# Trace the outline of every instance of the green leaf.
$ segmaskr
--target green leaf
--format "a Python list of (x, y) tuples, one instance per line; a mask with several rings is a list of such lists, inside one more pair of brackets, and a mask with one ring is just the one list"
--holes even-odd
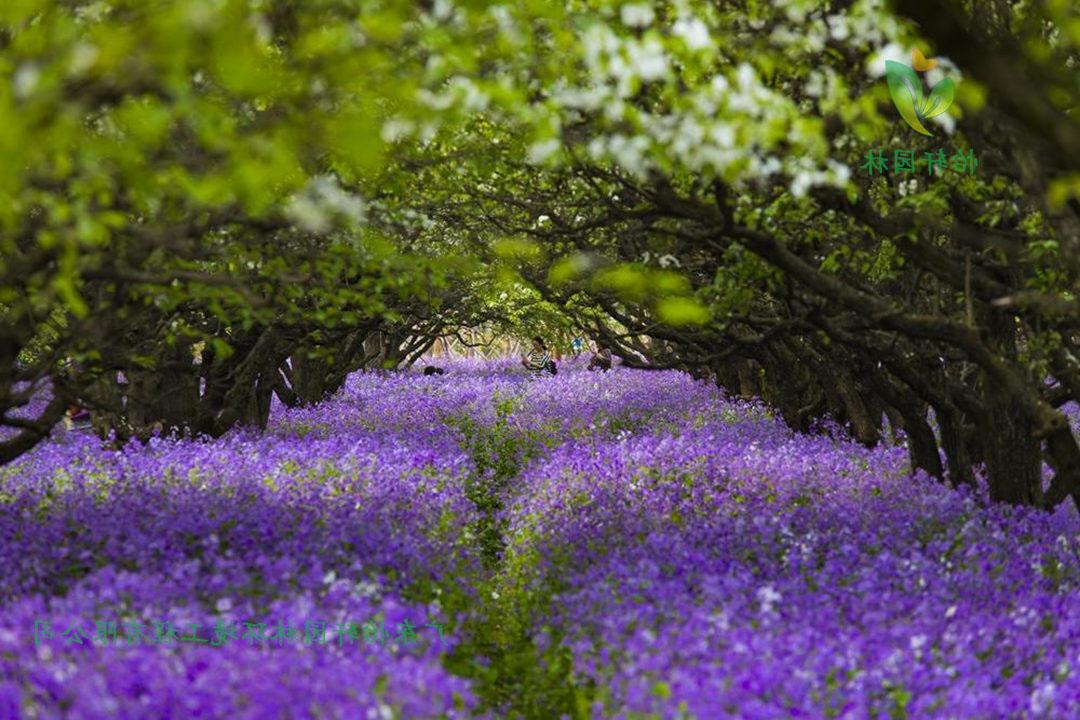
[(684, 293), (690, 290), (690, 282), (686, 277), (679, 273), (668, 271), (659, 271), (654, 274), (652, 281), (654, 290), (659, 294), (669, 294)]
[(215, 76), (224, 87), (240, 96), (253, 97), (272, 94), (281, 87), (281, 78), (274, 75), (271, 62), (271, 56), (255, 43), (253, 38), (244, 33), (238, 37), (223, 32), (212, 59)]
[(372, 113), (363, 111), (358, 107), (349, 107), (331, 118), (325, 126), (325, 141), (334, 158), (344, 164), (344, 168), (361, 175), (376, 169), (383, 158), (384, 149), (379, 133), (380, 127)]
[(679, 326), (695, 324), (700, 325), (707, 323), (711, 317), (708, 310), (693, 298), (687, 297), (670, 297), (662, 300), (658, 303), (656, 310), (662, 321), (670, 325)]
[(643, 298), (649, 281), (646, 272), (630, 264), (621, 264), (612, 267), (606, 268), (596, 273), (594, 281), (598, 287), (614, 291), (623, 297), (632, 299)]
[(965, 78), (964, 83), (956, 88), (957, 99), (963, 105), (973, 111), (978, 111), (985, 105), (987, 92), (985, 86), (969, 78)]
[(233, 354), (234, 351), (230, 344), (220, 338), (215, 337), (210, 339), (209, 342), (213, 350), (215, 358), (218, 361), (224, 360)]
[(522, 259), (533, 258), (539, 255), (540, 249), (536, 243), (526, 239), (507, 238), (493, 242), (493, 251), (500, 257), (506, 259)]
[(556, 285), (565, 283), (578, 278), (589, 269), (590, 265), (588, 257), (583, 254), (577, 254), (562, 258), (555, 263), (550, 270), (548, 276), (549, 282)]
[(31, 18), (43, 9), (47, 7), (48, 3), (44, 0), (6, 0), (0, 8), (0, 21), (6, 24), (17, 25)]
[(137, 354), (133, 354), (131, 360), (138, 366), (147, 370), (155, 370), (157, 367), (157, 360), (153, 355)]
[(76, 288), (74, 278), (71, 274), (65, 273), (60, 273), (54, 280), (54, 286), (59, 295), (61, 296), (71, 310), (73, 314), (80, 318), (85, 317), (89, 311), (89, 307)]
[(74, 245), (66, 245), (60, 257), (59, 271), (53, 280), (53, 285), (56, 291), (76, 316), (81, 318), (86, 316), (89, 312), (89, 307), (79, 292), (76, 285), (78, 257), (78, 251)]
[(114, 120), (125, 134), (129, 138), (139, 147), (154, 147), (163, 140), (172, 122), (172, 117), (168, 109), (155, 102), (129, 98), (114, 111)]

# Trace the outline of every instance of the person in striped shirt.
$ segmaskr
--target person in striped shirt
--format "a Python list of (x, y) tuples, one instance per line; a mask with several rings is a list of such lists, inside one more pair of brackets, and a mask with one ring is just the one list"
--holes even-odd
[(532, 339), (532, 351), (521, 359), (522, 364), (535, 378), (546, 374), (551, 374), (551, 368), (552, 362), (543, 339), (537, 336)]

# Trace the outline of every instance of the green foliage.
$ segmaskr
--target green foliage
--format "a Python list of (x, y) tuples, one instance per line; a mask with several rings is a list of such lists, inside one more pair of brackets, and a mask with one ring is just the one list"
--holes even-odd
[(710, 317), (710, 312), (694, 299), (683, 297), (672, 297), (661, 300), (657, 308), (657, 312), (660, 319), (667, 324), (679, 327), (687, 325), (703, 325), (707, 323)]
[(466, 484), (466, 493), (481, 512), (481, 520), (473, 533), (485, 558), (490, 577), (480, 584), (478, 597), (452, 596), (443, 599), (448, 612), (471, 618), (459, 632), (466, 638), (446, 660), (448, 669), (472, 680), (485, 709), (511, 712), (510, 717), (554, 717), (566, 714), (574, 718), (587, 718), (595, 689), (575, 679), (570, 651), (557, 643), (541, 650), (532, 639), (536, 631), (533, 620), (539, 608), (550, 600), (549, 591), (535, 591), (516, 572), (528, 573), (535, 565), (521, 558), (506, 565), (504, 528), (497, 518), (503, 495), (528, 462), (545, 448), (542, 436), (518, 429), (512, 418), (521, 401), (515, 395), (494, 398), (495, 422), (482, 424), (469, 411), (443, 419), (461, 432), (462, 444), (473, 460), (475, 471)]

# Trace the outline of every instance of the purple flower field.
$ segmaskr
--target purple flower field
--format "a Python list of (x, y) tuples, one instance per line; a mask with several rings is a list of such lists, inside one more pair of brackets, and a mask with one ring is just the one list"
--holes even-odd
[(763, 405), (726, 398), (720, 390), (678, 373), (622, 370), (595, 375), (567, 362), (557, 377), (528, 381), (512, 362), (458, 362), (437, 378), (412, 372), (355, 374), (336, 398), (311, 409), (276, 408), (265, 434), (236, 432), (214, 442), (162, 439), (113, 451), (87, 433), (57, 431), (49, 442), (0, 472), (0, 718), (427, 718), (452, 717), (715, 718), (1080, 718), (1080, 526), (1075, 515), (988, 505), (978, 491), (958, 491), (909, 472), (904, 447), (864, 448), (835, 433), (807, 436), (792, 433)]

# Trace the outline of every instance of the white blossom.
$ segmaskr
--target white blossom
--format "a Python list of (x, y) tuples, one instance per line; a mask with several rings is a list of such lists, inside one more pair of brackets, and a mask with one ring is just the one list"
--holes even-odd
[(326, 232), (332, 227), (335, 216), (342, 216), (348, 221), (356, 223), (362, 222), (366, 217), (366, 204), (360, 197), (351, 194), (342, 189), (334, 176), (320, 176), (310, 181), (304, 192), (294, 196), (289, 202), (286, 208), (286, 215), (306, 231), (318, 234)]
[(270, 44), (273, 39), (273, 27), (263, 13), (255, 13), (249, 17), (249, 23), (254, 30), (257, 38), (260, 43), (265, 46)]
[(1030, 697), (1030, 709), (1033, 714), (1039, 716), (1045, 715), (1052, 709), (1057, 690), (1056, 686), (1051, 682), (1044, 682), (1037, 688), (1032, 693)]
[(98, 48), (90, 43), (80, 42), (73, 48), (69, 65), (69, 73), (76, 76), (81, 75), (91, 68), (96, 61), (99, 55)]
[(807, 9), (802, 2), (793, 2), (792, 0), (788, 0), (785, 4), (785, 11), (789, 20), (794, 23), (800, 23), (805, 20), (807, 13)]
[(631, 27), (645, 27), (653, 23), (655, 16), (653, 9), (649, 4), (641, 3), (643, 4), (630, 4), (622, 6), (620, 12), (621, 19), (624, 24)]
[(735, 131), (733, 126), (729, 123), (717, 123), (710, 129), (709, 136), (712, 141), (718, 146), (724, 148), (730, 148), (734, 146), (735, 140)]
[(829, 29), (829, 34), (834, 40), (843, 41), (849, 37), (850, 33), (849, 21), (847, 17), (843, 15), (829, 15), (826, 19)]
[(750, 167), (754, 174), (765, 177), (780, 172), (783, 168), (781, 161), (776, 156), (769, 156), (763, 160), (756, 155), (751, 157)]
[(582, 39), (584, 53), (591, 69), (596, 69), (602, 56), (614, 54), (619, 48), (619, 39), (607, 26), (594, 25), (586, 32)]
[(879, 78), (885, 76), (885, 62), (888, 60), (905, 63), (910, 59), (910, 52), (895, 42), (891, 42), (869, 57), (867, 64), (867, 72), (872, 77)]
[(956, 124), (955, 120), (947, 111), (931, 118), (931, 120), (945, 130), (946, 134), (951, 135), (954, 133)]
[(21, 99), (28, 96), (33, 92), (37, 85), (40, 75), (40, 70), (32, 63), (23, 63), (19, 67), (15, 74), (13, 79), (15, 96)]
[(668, 74), (669, 68), (668, 59), (660, 42), (654, 38), (649, 38), (642, 43), (628, 43), (626, 49), (627, 58), (629, 62), (629, 68), (643, 80), (654, 80), (662, 78)]
[(682, 39), (690, 50), (700, 50), (710, 48), (712, 44), (708, 28), (701, 20), (696, 18), (680, 18), (672, 27), (674, 34)]
[(412, 121), (396, 118), (392, 118), (384, 123), (381, 129), (380, 134), (381, 139), (388, 144), (393, 143), (402, 138), (406, 137), (415, 130), (415, 125)]
[(490, 101), (489, 96), (484, 92), (480, 90), (476, 83), (468, 79), (461, 79), (456, 84), (457, 87), (462, 88), (464, 110), (471, 112), (479, 112), (486, 109)]
[(425, 122), (420, 129), (420, 138), (422, 143), (427, 144), (433, 140), (439, 128), (435, 122)]
[(419, 100), (430, 108), (437, 111), (443, 111), (448, 109), (454, 105), (454, 98), (448, 93), (436, 94), (425, 88), (421, 88), (417, 94)]
[(516, 42), (521, 38), (516, 23), (509, 10), (505, 5), (495, 5), (489, 8), (489, 13), (494, 17), (499, 27), (500, 33), (504, 39), (509, 39)]
[(433, 15), (437, 20), (444, 21), (450, 20), (453, 15), (454, 11), (453, 3), (448, 0), (435, 0), (433, 7)]
[(93, 23), (100, 22), (109, 13), (110, 9), (109, 3), (102, 0), (97, 0), (99, 1), (78, 7), (74, 11), (78, 22), (89, 22)]
[(962, 72), (948, 57), (934, 57), (938, 64), (933, 68), (927, 71), (925, 75), (927, 84), (932, 87), (947, 77), (952, 78), (954, 82), (960, 82), (963, 78)]
[(746, 90), (752, 89), (757, 83), (757, 75), (754, 69), (750, 64), (743, 62), (738, 67), (736, 76), (739, 88)]
[[(604, 117), (609, 121), (615, 123), (622, 119), (626, 111), (626, 103), (621, 99), (617, 98), (613, 98), (604, 106)], [(620, 92), (626, 94), (628, 90)]]
[(782, 599), (782, 595), (778, 592), (770, 585), (766, 585), (757, 591), (757, 597), (761, 605), (762, 612), (767, 613), (772, 612), (776, 603)]
[(899, 38), (900, 25), (895, 15), (889, 11), (883, 0), (858, 0), (845, 14), (848, 20), (851, 37), (849, 41), (852, 45), (864, 44), (870, 46), (876, 46), (881, 43), (883, 39), (895, 40)]
[(528, 151), (528, 162), (537, 165), (544, 163), (558, 152), (562, 146), (561, 141), (557, 138), (550, 138), (532, 144)]
[(850, 178), (851, 173), (850, 166), (831, 159), (828, 162), (828, 169), (830, 178), (835, 184), (840, 185), (846, 184)]
[(576, 108), (588, 111), (593, 111), (605, 106), (610, 98), (610, 93), (608, 88), (596, 85), (583, 88), (574, 88), (558, 87), (552, 91), (551, 95), (556, 102), (567, 108)]
[(805, 171), (799, 171), (790, 184), (790, 191), (792, 195), (798, 198), (804, 197), (809, 189), (814, 183), (814, 177), (812, 173)]
[(379, 585), (368, 581), (361, 581), (356, 584), (355, 589), (358, 594), (365, 597), (374, 597), (378, 595), (380, 590)]
[(441, 111), (446, 110), (456, 105), (469, 112), (479, 112), (486, 109), (490, 101), (489, 96), (483, 91), (469, 78), (457, 76), (449, 80), (444, 91), (440, 93), (435, 93), (425, 88), (420, 89), (417, 94), (419, 100), (434, 110)]
[(821, 20), (817, 20), (805, 29), (802, 34), (802, 40), (805, 44), (807, 50), (812, 53), (819, 53), (824, 50), (828, 34), (824, 24)]
[(615, 135), (608, 140), (608, 150), (615, 160), (627, 171), (639, 177), (644, 177), (649, 166), (645, 153), (649, 143), (648, 138), (638, 135), (629, 138), (623, 135)]

